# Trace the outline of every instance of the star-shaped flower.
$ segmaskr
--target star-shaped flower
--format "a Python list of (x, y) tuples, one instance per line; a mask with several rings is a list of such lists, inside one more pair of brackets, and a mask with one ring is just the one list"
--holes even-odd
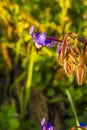
[(56, 45), (58, 41), (54, 38), (52, 37), (47, 38), (46, 36), (46, 32), (43, 33), (39, 32), (36, 34), (34, 32), (34, 28), (33, 24), (30, 28), (29, 33), (32, 37), (34, 40), (37, 52), (38, 51), (44, 46), (51, 47), (52, 47)]

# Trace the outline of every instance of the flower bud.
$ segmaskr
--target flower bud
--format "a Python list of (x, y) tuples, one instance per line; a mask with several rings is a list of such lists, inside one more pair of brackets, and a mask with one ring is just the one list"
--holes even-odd
[(65, 73), (66, 73), (68, 77), (72, 76), (73, 72), (72, 67), (71, 63), (70, 65), (67, 59), (65, 59), (64, 62), (64, 67)]
[(62, 48), (61, 46), (61, 51), (60, 55), (62, 62), (64, 60), (67, 48), (66, 43), (63, 43)]
[(57, 53), (57, 60), (61, 66), (62, 64), (63, 66), (63, 62), (65, 61), (61, 60), (61, 58), (60, 54)]
[(84, 62), (81, 62), (81, 63), (77, 65), (76, 72), (76, 76), (78, 85), (82, 85), (84, 81), (85, 75), (85, 69), (86, 71), (85, 67)]

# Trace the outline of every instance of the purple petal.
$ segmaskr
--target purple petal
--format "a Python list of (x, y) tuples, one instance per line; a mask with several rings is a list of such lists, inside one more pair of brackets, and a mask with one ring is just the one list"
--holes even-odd
[(50, 38), (54, 38), (54, 36), (53, 36), (48, 39), (45, 40), (45, 44), (52, 43), (52, 39), (50, 39)]
[(43, 118), (41, 121), (41, 126), (44, 126), (46, 123), (46, 118)]
[(42, 130), (47, 130), (46, 127), (46, 119), (44, 117), (41, 122)]
[(85, 128), (86, 126), (87, 125), (83, 122), (80, 122), (80, 126)]
[(57, 51), (60, 55), (61, 51), (61, 48), (59, 46)]
[(59, 44), (57, 52), (60, 54), (61, 53), (61, 49), (63, 42), (59, 42), (61, 43)]
[(43, 34), (38, 34), (35, 38), (34, 40), (36, 44), (37, 43), (39, 45), (45, 46), (43, 45), (45, 45), (46, 33), (41, 33)]
[(51, 123), (50, 121), (47, 125), (47, 130), (54, 130), (53, 127), (52, 121)]
[(45, 44), (51, 43), (53, 41), (51, 40), (46, 39), (45, 42)]
[(57, 43), (55, 40), (54, 42), (46, 45), (47, 46), (50, 48), (50, 47), (54, 47)]
[(43, 33), (40, 37), (39, 39), (41, 40), (38, 42), (43, 43), (43, 47), (45, 45), (46, 33)]
[(52, 126), (47, 129), (48, 130), (54, 130), (53, 126)]
[(34, 32), (34, 26), (33, 24), (30, 28), (29, 33), (31, 36)]
[(45, 46), (50, 47), (48, 48), (55, 46), (57, 43), (58, 42), (51, 39), (55, 37), (53, 36), (51, 37), (50, 38), (45, 40)]
[(36, 35), (36, 37), (39, 37), (41, 34), (41, 32), (38, 32)]

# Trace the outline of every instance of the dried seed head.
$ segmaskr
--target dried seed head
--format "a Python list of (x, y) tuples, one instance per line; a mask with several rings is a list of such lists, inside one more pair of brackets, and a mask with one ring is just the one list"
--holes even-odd
[(64, 43), (61, 48), (61, 52), (60, 55), (62, 62), (64, 60), (66, 52), (67, 47), (65, 43)]
[(71, 63), (70, 65), (67, 59), (65, 59), (64, 62), (64, 68), (65, 72), (69, 78), (71, 75), (72, 77), (73, 71)]
[(61, 66), (62, 64), (63, 66), (63, 60), (61, 60), (60, 54), (57, 53), (57, 60)]
[(78, 85), (82, 85), (84, 81), (85, 76), (85, 72), (86, 68), (84, 62), (81, 62), (81, 63), (77, 65), (76, 72), (76, 76)]
[(56, 56), (62, 60), (60, 61), (63, 61), (65, 57), (66, 47), (66, 41), (65, 40), (61, 42), (60, 43), (57, 50), (57, 55), (59, 56)]
[(76, 65), (80, 62), (81, 58), (81, 54), (77, 52), (75, 48), (70, 48), (70, 50), (69, 57), (71, 58), (69, 58), (71, 62), (75, 64)]
[[(65, 45), (65, 47), (62, 45), (62, 47), (60, 49), (61, 49), (60, 52), (58, 53), (58, 51), (57, 51), (57, 61), (61, 64), (63, 64), (64, 63), (64, 59), (69, 55), (70, 52), (70, 48), (68, 44)], [(58, 49), (59, 49), (59, 48)]]
[(74, 47), (72, 48), (70, 48), (70, 52), (73, 57), (78, 58), (80, 54), (79, 49), (78, 49)]
[(71, 32), (73, 37), (74, 37), (78, 38), (78, 34), (77, 34), (73, 32)]

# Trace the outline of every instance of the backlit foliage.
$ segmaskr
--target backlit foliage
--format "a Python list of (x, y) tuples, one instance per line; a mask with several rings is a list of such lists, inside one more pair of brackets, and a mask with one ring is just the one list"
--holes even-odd
[[(25, 119), (27, 112), (26, 110), (29, 99), (31, 87), (35, 87), (44, 94), (49, 102), (55, 103), (58, 101), (63, 100), (67, 108), (66, 112), (67, 118), (66, 116), (65, 122), (68, 128), (73, 127), (73, 115), (70, 107), (66, 98), (65, 89), (68, 88), (75, 103), (80, 120), (87, 122), (87, 118), (85, 118), (87, 114), (87, 108), (86, 104), (87, 100), (87, 81), (86, 77), (87, 55), (87, 51), (85, 51), (85, 57), (81, 55), (83, 55), (84, 46), (82, 40), (83, 39), (78, 40), (78, 35), (82, 37), (87, 40), (87, 1), (85, 0), (53, 0), (0, 0), (0, 93), (1, 91), (0, 98), (1, 96), (0, 103), (3, 108), (3, 104), (7, 104), (13, 106), (17, 111), (15, 112), (16, 114), (12, 114), (13, 118), (17, 114), (17, 122), (22, 120), (22, 123), (18, 123), (17, 128), (20, 124), (20, 129), (22, 130), (29, 129), (33, 129), (29, 125), (28, 121), (23, 120)], [(33, 24), (35, 27), (35, 32), (39, 31), (43, 32), (47, 32), (47, 36), (53, 36), (61, 40), (70, 32), (75, 32), (71, 35), (75, 38), (67, 37), (66, 42), (70, 47), (70, 51), (68, 54), (68, 45), (67, 50), (62, 47), (62, 53), (57, 53), (58, 49), (54, 46), (53, 48), (48, 48), (46, 47), (42, 48), (38, 55), (36, 56), (34, 43), (29, 34), (29, 29)], [(12, 121), (13, 126), (4, 127), (4, 121), (2, 121), (3, 130), (7, 129), (8, 130), (14, 130), (13, 125), (15, 127), (14, 123)], [(64, 97), (60, 99), (55, 95), (59, 96), (57, 90), (59, 90), (63, 93)], [(11, 121), (6, 114), (6, 125)], [(5, 109), (5, 113), (11, 112), (12, 108), (11, 110)], [(0, 115), (3, 115), (3, 109), (2, 109), (1, 108)], [(79, 83), (83, 87), (77, 87)], [(5, 115), (4, 115), (0, 119), (2, 119)], [(37, 127), (35, 130), (39, 129)], [(32, 123), (35, 124), (35, 122)], [(59, 42), (58, 45), (59, 47)], [(77, 78), (77, 83), (76, 81)]]

